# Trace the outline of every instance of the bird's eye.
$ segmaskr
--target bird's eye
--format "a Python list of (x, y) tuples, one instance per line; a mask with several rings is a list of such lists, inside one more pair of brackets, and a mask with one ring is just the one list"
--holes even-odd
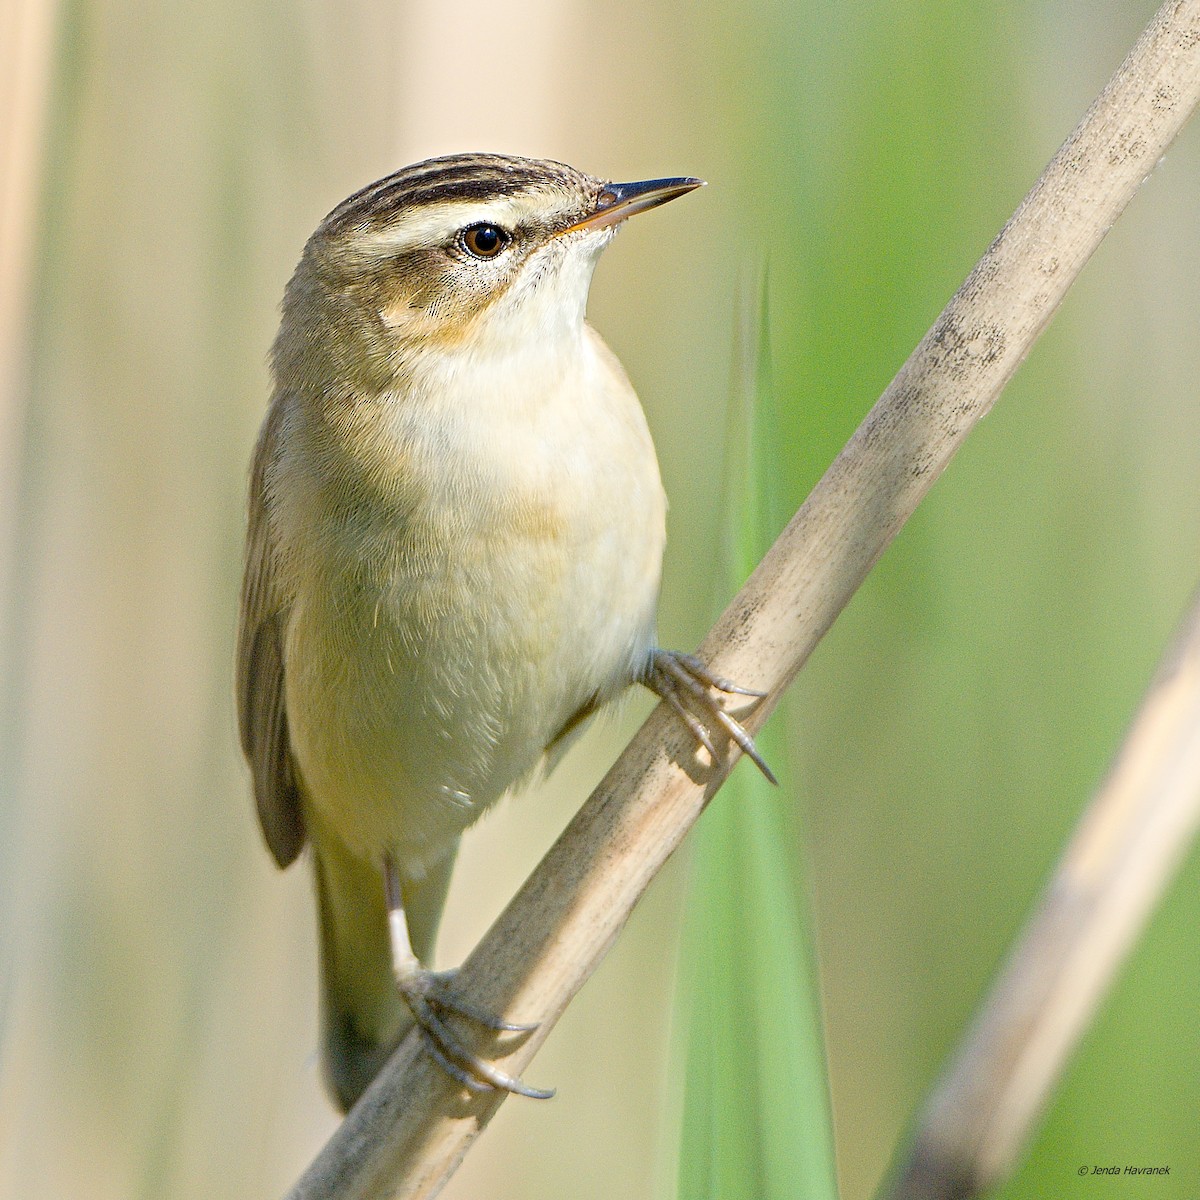
[(485, 222), (465, 228), (459, 235), (459, 241), (468, 253), (482, 259), (490, 259), (495, 257), (508, 246), (512, 239), (512, 234), (499, 227)]

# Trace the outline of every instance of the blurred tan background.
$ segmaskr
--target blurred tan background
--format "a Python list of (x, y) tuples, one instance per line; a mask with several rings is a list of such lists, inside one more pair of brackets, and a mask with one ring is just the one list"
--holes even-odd
[[(716, 531), (721, 440), (740, 287), (768, 260), (779, 388), (795, 438), (782, 469), (798, 502), (1130, 46), (1154, 5), (1044, 0), (1025, 6), (884, 1), (858, 6), (558, 0), (472, 2), (0, 0), (0, 1197), (247, 1197), (282, 1194), (336, 1124), (316, 1069), (315, 945), (307, 865), (276, 873), (260, 843), (234, 733), (231, 675), (246, 463), (268, 391), (266, 360), (284, 284), (312, 227), (343, 196), (400, 165), (436, 153), (483, 149), (554, 157), (615, 180), (697, 173), (713, 186), (625, 231), (599, 268), (590, 315), (625, 362), (645, 401), (672, 503), (661, 639), (688, 648), (704, 633)], [(809, 844), (844, 1197), (867, 1196), (926, 1083), (966, 1017), (1117, 740), (1200, 568), (1198, 146), (1191, 128), (1103, 249), (1047, 339), (814, 660), (795, 705), (796, 830)], [(449, 1197), (653, 1197), (671, 1175), (667, 1031), (683, 866), (674, 862), (527, 1074), (560, 1090), (552, 1104), (508, 1103), (445, 1193)], [(1024, 1194), (1073, 1195), (1076, 1164), (1114, 1154), (1164, 1158), (1200, 1192), (1194, 1121), (1200, 1048), (1191, 1000), (1200, 979), (1194, 859), (1082, 1054), (1028, 1168)], [(547, 787), (507, 805), (472, 834), (458, 868), (438, 959), (459, 961), (599, 776), (648, 700), (591, 731)]]

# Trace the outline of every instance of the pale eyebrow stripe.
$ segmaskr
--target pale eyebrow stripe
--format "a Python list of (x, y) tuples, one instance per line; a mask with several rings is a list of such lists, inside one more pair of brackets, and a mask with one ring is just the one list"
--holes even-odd
[[(544, 185), (527, 189), (514, 195), (495, 197), (489, 200), (447, 200), (398, 212), (389, 223), (372, 223), (355, 230), (352, 225), (341, 234), (343, 242), (353, 249), (372, 257), (396, 256), (415, 249), (442, 245), (451, 241), (459, 231), (474, 224), (490, 223), (511, 231), (528, 224), (536, 212), (538, 225), (545, 223), (548, 214), (532, 201), (547, 190)], [(574, 215), (563, 209), (564, 221)]]
[(499, 198), (490, 202), (468, 201), (447, 201), (412, 209), (385, 225), (372, 225), (343, 237), (350, 246), (372, 256), (394, 256), (416, 248), (440, 245), (449, 242), (462, 229), (474, 224), (491, 223), (512, 230), (528, 212), (528, 206), (519, 204), (508, 198)]

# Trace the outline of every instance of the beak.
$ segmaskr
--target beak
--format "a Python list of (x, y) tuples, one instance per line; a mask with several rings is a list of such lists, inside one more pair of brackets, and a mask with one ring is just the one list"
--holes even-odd
[(610, 183), (601, 192), (594, 212), (559, 231), (564, 234), (583, 229), (595, 230), (614, 225), (637, 213), (651, 209), (705, 185), (705, 181), (693, 177), (662, 179), (629, 183)]

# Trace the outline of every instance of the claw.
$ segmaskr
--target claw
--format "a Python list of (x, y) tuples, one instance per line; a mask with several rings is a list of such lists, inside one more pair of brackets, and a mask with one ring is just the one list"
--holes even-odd
[(764, 691), (746, 688), (712, 672), (694, 655), (675, 652), (673, 656), (678, 664), (685, 668), (688, 673), (708, 686), (724, 693), (734, 695), (742, 695), (754, 698), (763, 698), (768, 694)]
[(778, 785), (778, 780), (758, 750), (752, 736), (740, 723), (721, 708), (714, 706), (713, 715), (746, 756), (750, 758), (772, 785)]
[(489, 1082), (482, 1081), (476, 1078), (450, 1059), (441, 1049), (437, 1040), (422, 1027), (422, 1034), (425, 1047), (429, 1054), (448, 1075), (469, 1091), (479, 1094), (494, 1090), (493, 1085)]
[(457, 1014), (486, 1027), (500, 1032), (525, 1033), (531, 1032), (538, 1027), (539, 1022), (519, 1023), (505, 1020), (476, 1005), (454, 990), (451, 983), (457, 971), (431, 972), (429, 977), (432, 986), (426, 994), (429, 1003), (435, 1007)]
[(537, 1028), (537, 1023), (525, 1024), (508, 1021), (476, 1005), (453, 988), (454, 972), (437, 973), (422, 966), (412, 951), (403, 904), (403, 895), (400, 875), (390, 854), (384, 854), (382, 863), (393, 971), (398, 989), (422, 1033), (431, 1056), (450, 1077), (472, 1092), (500, 1090), (534, 1099), (548, 1099), (555, 1094), (553, 1089), (535, 1088), (504, 1072), (469, 1049), (443, 1018), (445, 1014), (453, 1014), (497, 1032), (527, 1033)]
[(708, 732), (696, 716), (685, 708), (678, 695), (673, 691), (668, 690), (663, 693), (659, 693), (680, 719), (689, 729), (697, 741), (709, 754), (714, 761), (718, 758), (716, 747)]
[(399, 989), (423, 1034), (431, 1055), (449, 1075), (469, 1090), (477, 1092), (501, 1090), (535, 1099), (547, 1099), (555, 1095), (554, 1090), (533, 1087), (499, 1069), (468, 1049), (442, 1017), (442, 1013), (454, 1013), (498, 1031), (529, 1032), (537, 1026), (505, 1021), (469, 1003), (446, 988), (447, 975), (435, 973), (419, 967), (398, 980)]
[(708, 717), (717, 723), (772, 784), (779, 782), (758, 750), (751, 735), (738, 720), (728, 713), (711, 693), (715, 690), (726, 694), (762, 698), (765, 693), (743, 687), (713, 673), (693, 655), (655, 649), (648, 668), (641, 681), (666, 702), (715, 761), (718, 757), (712, 738), (696, 715), (684, 706), (685, 697)]

